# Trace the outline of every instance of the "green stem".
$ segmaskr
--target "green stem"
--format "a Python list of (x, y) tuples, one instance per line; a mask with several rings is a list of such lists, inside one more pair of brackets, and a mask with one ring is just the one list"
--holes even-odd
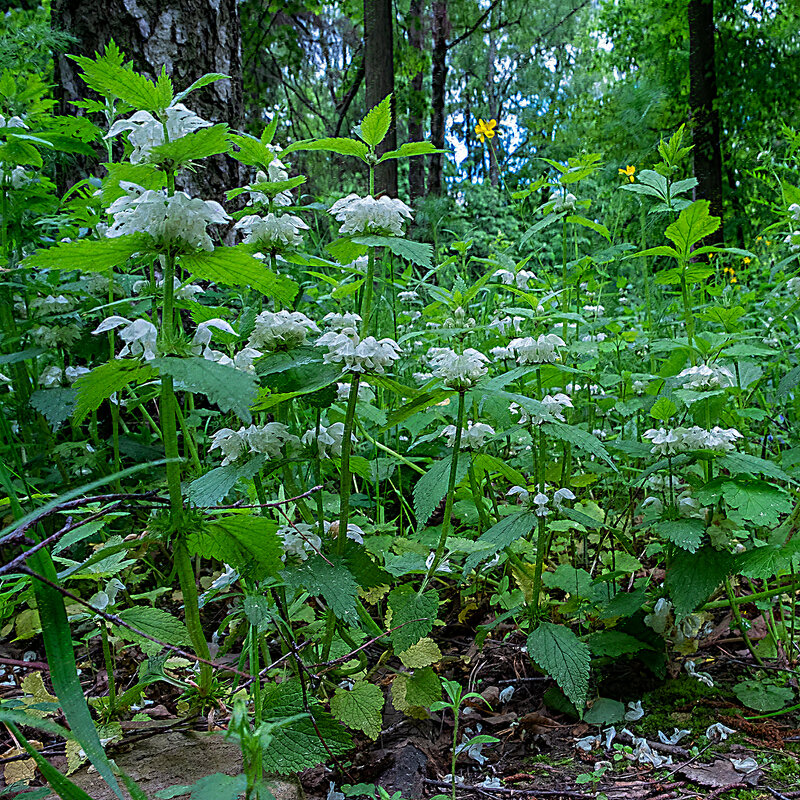
[(108, 684), (109, 702), (108, 715), (112, 719), (116, 708), (116, 691), (114, 675), (114, 666), (109, 643), (106, 620), (102, 620), (100, 624), (102, 649), (107, 675)]
[(744, 641), (748, 649), (756, 662), (763, 667), (763, 662), (760, 656), (756, 652), (747, 632), (747, 629), (741, 616), (730, 579), (727, 576), (724, 581), (724, 586), (733, 617)]
[(350, 458), (352, 447), (351, 439), (356, 412), (356, 406), (358, 395), (358, 389), (361, 376), (357, 371), (352, 375), (342, 441), (340, 492), (340, 507), (339, 528), (336, 549), (339, 556), (343, 553), (349, 522), (350, 490), (351, 475), (350, 468)]
[(374, 279), (375, 265), (375, 248), (370, 246), (368, 254), (368, 262), (361, 307), (362, 329), (364, 336), (369, 335), (372, 309)]

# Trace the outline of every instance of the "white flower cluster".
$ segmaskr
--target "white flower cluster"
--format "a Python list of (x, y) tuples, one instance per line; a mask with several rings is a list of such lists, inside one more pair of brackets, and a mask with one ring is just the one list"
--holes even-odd
[(553, 395), (546, 395), (540, 402), (543, 407), (542, 412), (532, 412), (523, 408), (516, 403), (511, 403), (508, 410), (512, 413), (520, 415), (518, 423), (522, 425), (534, 424), (539, 425), (547, 422), (566, 421), (562, 410), (574, 407), (569, 396), (563, 393), (557, 393)]
[(3, 186), (15, 189), (20, 189), (30, 181), (30, 176), (20, 165), (12, 169), (0, 169), (0, 182)]
[(488, 369), (485, 365), (489, 363), (489, 358), (475, 349), (467, 348), (461, 355), (449, 348), (432, 348), (428, 351), (427, 358), (433, 369), (433, 375), (442, 379), (446, 386), (462, 391), (470, 388), (476, 384), (480, 378), (487, 374)]
[(652, 440), (653, 445), (650, 453), (661, 455), (671, 455), (689, 450), (703, 449), (724, 452), (728, 452), (735, 449), (735, 441), (743, 436), (734, 428), (724, 429), (717, 426), (710, 430), (706, 430), (696, 425), (690, 428), (679, 427), (672, 429), (650, 429), (643, 434), (644, 438)]
[(243, 217), (235, 224), (235, 228), (241, 230), (246, 234), (244, 242), (248, 244), (254, 244), (269, 249), (296, 247), (303, 243), (301, 231), (310, 229), (308, 225), (298, 217), (290, 214), (278, 215), (270, 213), (265, 217), (254, 215), (248, 215)]
[(64, 382), (71, 385), (80, 377), (87, 374), (91, 371), (89, 368), (79, 366), (77, 367), (68, 366), (62, 371), (61, 367), (52, 366), (43, 371), (39, 378), (39, 385), (46, 389), (60, 386)]
[(309, 554), (319, 552), (322, 546), (322, 539), (313, 531), (315, 526), (305, 523), (294, 523), (278, 528), (277, 535), (283, 540), (284, 552), (282, 559), (285, 563), (288, 557), (301, 561), (307, 560)]
[(489, 323), (487, 327), (491, 330), (496, 330), (500, 335), (504, 335), (513, 328), (514, 332), (519, 333), (521, 329), (521, 325), (524, 320), (524, 317), (507, 315), (502, 318), (496, 318)]
[(554, 203), (552, 210), (553, 213), (568, 212), (574, 211), (576, 207), (577, 199), (575, 195), (571, 193), (567, 193), (563, 198), (559, 196)]
[(515, 273), (508, 270), (503, 269), (496, 272), (495, 276), (499, 278), (504, 285), (514, 285), (521, 290), (526, 290), (530, 280), (536, 280), (536, 276), (533, 272), (522, 269)]
[[(204, 293), (204, 289), (197, 284), (189, 283), (184, 286), (179, 278), (173, 277), (173, 295), (176, 300), (195, 301), (195, 295)], [(150, 280), (138, 280), (133, 283), (132, 288), (133, 294), (139, 294), (150, 289)], [(164, 285), (164, 281), (162, 277), (156, 281), (157, 288), (163, 289)]]
[[(305, 432), (301, 438), (302, 443), (310, 446), (316, 443), (320, 458), (329, 458), (335, 456), (341, 456), (344, 436), (344, 423), (337, 422), (327, 426), (320, 425), (318, 435), (315, 427)], [(354, 434), (351, 433), (351, 442), (353, 445), (357, 444), (357, 440)]]
[[(130, 158), (131, 163), (136, 164), (148, 160), (152, 148), (164, 144), (164, 124), (147, 111), (138, 111), (127, 119), (115, 121), (104, 138), (112, 138), (126, 131), (130, 132), (128, 139), (133, 148)], [(180, 103), (166, 109), (166, 130), (169, 141), (173, 141), (204, 127), (210, 127), (212, 123), (202, 119)]]
[[(363, 381), (359, 382), (357, 398), (359, 402), (371, 402), (375, 400), (375, 396), (372, 387), (367, 383)], [(340, 382), (336, 384), (337, 388), (337, 401), (346, 403), (349, 398), (351, 387), (351, 383), (347, 382)]]
[[(267, 166), (267, 171), (257, 170), (254, 185), (262, 184), (270, 182), (279, 182), (287, 180), (289, 176), (285, 165), (275, 154), (279, 149), (272, 145), (266, 145), (273, 153), (273, 159)], [(287, 206), (292, 204), (292, 194), (286, 190), (277, 193), (272, 198), (266, 193), (254, 189), (251, 183), (250, 197), (252, 202), (267, 204), (271, 202), (276, 206)]]
[[(462, 428), (460, 449), (469, 449), (473, 450), (481, 448), (485, 442), (486, 438), (495, 434), (495, 430), (490, 425), (482, 423), (475, 423), (468, 421), (467, 429)], [(442, 433), (446, 438), (446, 445), (451, 448), (455, 446), (457, 427), (454, 425), (449, 425), (443, 429)]]
[(278, 458), (282, 455), (281, 450), (286, 446), (299, 446), (300, 442), (297, 436), (289, 433), (287, 426), (281, 423), (273, 422), (261, 426), (257, 426), (253, 424), (246, 428), (242, 426), (238, 431), (228, 428), (223, 428), (213, 434), (210, 452), (218, 448), (224, 457), (222, 467), (235, 461), (246, 452), (253, 454), (262, 454), (272, 458)]
[(354, 328), (344, 328), (340, 332), (328, 331), (317, 340), (316, 345), (328, 347), (328, 352), (323, 355), (324, 363), (340, 363), (345, 370), (353, 372), (384, 374), (385, 368), (400, 357), (401, 349), (394, 340), (387, 338), (379, 340), (372, 336), (361, 339)]
[(565, 346), (565, 341), (555, 334), (541, 334), (537, 338), (529, 337), (512, 339), (508, 348), (515, 353), (518, 364), (522, 366), (530, 364), (554, 363), (560, 358), (558, 349)]
[(248, 346), (258, 349), (264, 349), (269, 351), (290, 350), (304, 344), (309, 333), (319, 333), (319, 328), (311, 319), (301, 312), (291, 312), (285, 309), (277, 312), (263, 311), (255, 318), (255, 326), (247, 342)]
[(788, 211), (790, 215), (794, 221), (800, 221), (800, 204), (796, 203), (793, 203), (789, 206)]
[(351, 328), (356, 329), (362, 320), (359, 314), (346, 312), (341, 313), (337, 312), (331, 312), (324, 316), (322, 321), (325, 325), (333, 330), (340, 331), (346, 328)]
[(27, 129), (28, 125), (23, 121), (21, 117), (14, 115), (7, 119), (2, 115), (0, 115), (0, 128), (22, 128)]
[(704, 364), (684, 369), (676, 378), (683, 382), (684, 388), (700, 391), (721, 388), (726, 388), (734, 386), (736, 382), (733, 374), (727, 367), (720, 365), (708, 365)]
[(97, 334), (106, 332), (110, 330), (117, 330), (117, 335), (125, 344), (119, 355), (120, 357), (141, 355), (145, 360), (153, 360), (156, 356), (156, 352), (158, 331), (153, 323), (145, 319), (139, 319), (132, 321), (122, 316), (111, 316), (103, 321), (92, 333)]
[[(512, 486), (506, 495), (510, 497), (515, 497), (524, 505), (528, 506), (538, 516), (543, 517), (549, 515), (552, 510), (548, 507), (552, 500), (544, 492), (538, 492), (532, 496), (530, 491), (524, 486)], [(569, 488), (562, 488), (555, 491), (552, 498), (553, 505), (556, 510), (560, 509), (563, 504), (566, 500), (575, 500), (575, 495)]]
[(412, 220), (412, 210), (399, 199), (394, 199), (384, 195), (377, 200), (371, 196), (361, 197), (354, 193), (351, 194), (333, 203), (329, 211), (336, 220), (343, 223), (338, 231), (342, 235), (362, 233), (385, 234), (399, 236), (404, 236), (403, 226), (405, 219)]
[(120, 187), (126, 193), (113, 202), (108, 210), (115, 220), (105, 235), (111, 238), (143, 232), (148, 234), (159, 244), (182, 242), (193, 248), (201, 247), (209, 251), (214, 249), (213, 243), (206, 230), (208, 223), (226, 223), (230, 218), (219, 203), (192, 198), (183, 192), (177, 192), (169, 198), (166, 191), (145, 190), (141, 185), (121, 180)]
[[(44, 297), (36, 297), (30, 301), (30, 306), (31, 310), (47, 313), (52, 313), (67, 312), (73, 308), (74, 304), (74, 300), (63, 295), (55, 296), (51, 294)], [(24, 303), (21, 309), (24, 310)]]

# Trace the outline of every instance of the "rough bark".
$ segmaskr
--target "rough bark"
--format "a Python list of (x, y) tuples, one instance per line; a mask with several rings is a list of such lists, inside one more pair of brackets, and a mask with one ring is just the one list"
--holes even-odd
[[(423, 86), (423, 72), (421, 68), (413, 77), (411, 83), (411, 97), (409, 105), (408, 126), (408, 141), (422, 141), (424, 137), (423, 125), (424, 99), (422, 90)], [(423, 37), (423, 0), (411, 0), (409, 16), (408, 39), (409, 45), (417, 51), (421, 64), (423, 61), (424, 48)], [(409, 159), (409, 195), (412, 202), (425, 194), (425, 162), (422, 157)]]
[[(448, 66), (447, 61), (448, 44), (447, 39), (450, 29), (447, 0), (434, 0), (432, 8), (432, 33), (433, 37), (432, 58), (431, 123), (431, 142), (435, 147), (443, 149), (445, 144), (445, 92)], [(443, 192), (443, 153), (430, 155), (428, 178), (428, 193), (440, 196)]]
[[(230, 80), (219, 81), (192, 94), (185, 103), (196, 113), (212, 122), (225, 122), (235, 128), (240, 127), (242, 116), (242, 81), (240, 28), (236, 0), (105, 0), (101, 3), (84, 0), (52, 0), (53, 27), (70, 32), (78, 40), (72, 52), (90, 56), (99, 51), (113, 38), (137, 70), (154, 79), (164, 64), (177, 90), (184, 88), (206, 72), (217, 72), (231, 76)], [(207, 161), (204, 169), (185, 178), (184, 187), (191, 193), (220, 200), (225, 190), (240, 184), (238, 165), (230, 159), (221, 157)], [(87, 95), (79, 75), (80, 71), (70, 59), (60, 55), (55, 60), (56, 94), (62, 114), (81, 113), (69, 101)]]
[[(366, 108), (368, 110), (379, 104), (387, 95), (394, 92), (393, 23), (393, 13), (391, 0), (364, 0), (364, 55)], [(398, 196), (397, 159), (392, 159), (377, 166), (375, 173), (375, 195), (383, 192), (394, 198)], [(377, 149), (378, 154), (397, 148), (396, 121), (396, 104), (393, 96), (392, 107), (392, 123), (386, 137)]]
[[(709, 200), (712, 214), (722, 217), (722, 162), (720, 142), (720, 124), (717, 106), (717, 84), (715, 62), (714, 0), (689, 0), (688, 9), (690, 90), (689, 100), (692, 123), (694, 170), (698, 183), (696, 191), (698, 197)], [(724, 239), (722, 225), (716, 233), (708, 237), (707, 244), (721, 243)]]

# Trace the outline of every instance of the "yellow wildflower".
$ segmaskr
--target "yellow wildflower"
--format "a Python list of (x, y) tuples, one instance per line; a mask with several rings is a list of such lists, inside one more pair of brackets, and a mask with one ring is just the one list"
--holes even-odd
[(765, 240), (765, 242), (767, 246), (771, 246), (772, 242), (771, 240)]
[(629, 165), (624, 168), (618, 168), (618, 173), (627, 177), (632, 184), (634, 181), (634, 174), (636, 170), (636, 167), (632, 165)]
[(747, 256), (746, 256), (742, 259), (742, 263), (746, 266), (750, 264), (751, 262), (751, 258)]
[(755, 241), (757, 242), (755, 243), (759, 243), (761, 242), (763, 237), (762, 236), (758, 236)]
[(485, 138), (492, 139), (495, 135), (496, 131), (494, 130), (497, 125), (497, 121), (493, 119), (486, 122), (480, 118), (478, 124), (475, 129), (476, 134), (482, 143), (485, 141)]

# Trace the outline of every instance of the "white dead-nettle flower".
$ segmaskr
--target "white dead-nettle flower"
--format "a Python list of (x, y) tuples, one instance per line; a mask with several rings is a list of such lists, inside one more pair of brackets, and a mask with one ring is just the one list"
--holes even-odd
[(521, 329), (521, 324), (524, 320), (524, 317), (507, 315), (502, 318), (497, 318), (490, 322), (487, 327), (491, 330), (496, 330), (500, 335), (504, 335), (513, 328), (514, 332), (519, 333)]
[(551, 513), (548, 505), (550, 501), (546, 494), (539, 492), (531, 499), (531, 507), (537, 516), (542, 517), (549, 515)]
[(793, 203), (789, 206), (788, 211), (793, 220), (800, 221), (800, 204), (796, 203)]
[(419, 295), (417, 291), (412, 290), (410, 291), (402, 291), (398, 293), (398, 299), (402, 302), (413, 302), (419, 300)]
[(303, 243), (301, 231), (310, 229), (308, 225), (298, 217), (290, 214), (277, 215), (269, 212), (265, 217), (250, 215), (243, 217), (235, 224), (235, 228), (241, 230), (246, 234), (244, 242), (248, 244), (253, 244), (270, 249), (275, 248), (296, 247)]
[(569, 488), (561, 488), (556, 490), (553, 497), (553, 502), (556, 508), (560, 509), (564, 502), (568, 500), (575, 500), (575, 495)]
[(75, 367), (69, 366), (64, 369), (64, 379), (71, 385), (79, 378), (91, 372), (90, 368), (79, 366)]
[(642, 700), (634, 702), (628, 702), (628, 710), (624, 715), (625, 721), (637, 721), (644, 717), (645, 712), (642, 707)]
[(21, 117), (14, 115), (7, 119), (2, 115), (0, 115), (0, 128), (21, 128), (28, 129), (29, 126), (23, 121)]
[(317, 325), (302, 312), (284, 310), (276, 312), (263, 311), (256, 317), (254, 328), (247, 342), (248, 346), (261, 350), (275, 351), (280, 350), (290, 350), (304, 344), (309, 333), (320, 333)]
[(583, 310), (586, 314), (597, 317), (598, 316), (602, 316), (605, 312), (605, 306), (598, 304), (596, 305), (587, 305), (583, 306)]
[[(173, 277), (173, 295), (176, 300), (186, 300), (195, 301), (195, 295), (204, 293), (204, 289), (197, 284), (189, 283), (184, 286), (179, 278)], [(133, 294), (140, 294), (149, 290), (151, 285), (149, 280), (138, 280), (133, 283), (132, 288)], [(161, 278), (156, 281), (156, 288), (164, 289), (164, 280)]]
[(294, 435), (289, 433), (287, 426), (281, 423), (272, 422), (261, 426), (257, 426), (253, 424), (246, 428), (242, 427), (237, 431), (227, 428), (220, 429), (212, 437), (212, 443), (209, 451), (219, 449), (224, 457), (222, 464), (224, 466), (235, 461), (246, 452), (265, 455), (271, 458), (279, 458), (282, 454), (282, 449), (287, 446), (299, 446), (300, 440)]
[[(272, 195), (268, 192), (258, 190), (254, 187), (260, 184), (280, 182), (287, 180), (289, 176), (285, 164), (278, 158), (274, 156), (266, 171), (260, 170), (256, 172), (254, 183), (249, 186), (250, 203), (256, 203), (269, 204), (271, 200), (273, 205), (283, 207), (292, 204), (292, 196), (289, 190), (284, 190)], [(277, 152), (277, 148), (267, 145), (273, 152)]]
[(742, 434), (734, 428), (724, 429), (716, 426), (709, 431), (694, 425), (683, 433), (683, 439), (687, 449), (703, 449), (727, 452), (736, 449), (736, 440), (742, 438)]
[(570, 212), (575, 211), (577, 199), (575, 195), (571, 193), (567, 193), (564, 197), (558, 197), (555, 202), (552, 209), (553, 213), (559, 213), (565, 211)]
[(582, 342), (590, 342), (594, 343), (598, 342), (602, 342), (606, 340), (607, 335), (601, 332), (596, 334), (587, 334), (582, 336), (581, 339)]
[(565, 346), (564, 340), (556, 334), (542, 334), (537, 338), (529, 337), (513, 339), (508, 346), (516, 355), (518, 363), (522, 366), (527, 364), (554, 363), (559, 359), (558, 349)]
[[(116, 121), (104, 138), (108, 139), (127, 131), (129, 132), (128, 139), (133, 148), (130, 158), (131, 163), (136, 164), (149, 159), (151, 149), (164, 143), (165, 124), (146, 111), (138, 111), (128, 118)], [(179, 103), (166, 109), (166, 132), (169, 141), (173, 141), (204, 127), (208, 127), (213, 124), (203, 119)]]
[(516, 285), (517, 288), (524, 290), (528, 288), (528, 281), (537, 279), (535, 273), (522, 269), (515, 273), (505, 269), (496, 271), (495, 276), (499, 278), (504, 285)]
[(214, 318), (198, 324), (198, 325), (193, 337), (191, 352), (196, 355), (202, 355), (208, 360), (218, 361), (218, 358), (214, 358), (211, 354), (218, 351), (212, 351), (209, 346), (215, 329), (235, 336), (236, 333), (229, 323), (224, 320), (218, 318)]
[(62, 295), (55, 296), (51, 294), (44, 297), (38, 297), (33, 299), (30, 303), (31, 309), (48, 313), (66, 312), (72, 309), (75, 301)]
[(643, 434), (643, 438), (650, 439), (654, 445), (651, 448), (651, 453), (661, 455), (671, 455), (681, 452), (686, 449), (683, 439), (683, 428), (669, 429), (661, 428), (657, 429), (649, 429)]
[[(357, 398), (359, 402), (370, 402), (374, 401), (375, 397), (372, 387), (368, 383), (361, 381), (358, 387), (358, 394)], [(337, 383), (337, 401), (342, 402), (347, 402), (349, 398), (351, 388), (351, 384), (347, 382)]]
[(559, 392), (554, 395), (547, 395), (540, 401), (542, 412), (532, 412), (521, 407), (516, 403), (510, 403), (509, 412), (520, 414), (519, 425), (534, 424), (539, 425), (546, 422), (565, 421), (563, 412), (565, 408), (574, 408), (572, 402), (568, 395)]
[(39, 383), (41, 387), (47, 389), (60, 386), (63, 378), (63, 374), (61, 368), (56, 366), (51, 366), (43, 371), (39, 378)]
[[(300, 439), (303, 444), (311, 446), (316, 444), (320, 458), (328, 458), (334, 456), (341, 456), (342, 452), (342, 445), (344, 437), (344, 423), (337, 422), (327, 426), (320, 425), (319, 432), (314, 428), (306, 431)], [(351, 433), (351, 441), (353, 445), (357, 444), (357, 440), (355, 435)]]
[[(352, 523), (348, 523), (347, 528), (347, 537), (359, 544), (363, 544), (364, 531), (358, 526)], [(338, 520), (331, 522), (327, 520), (323, 522), (323, 529), (325, 534), (333, 538), (337, 538), (339, 533), (340, 525)]]
[(356, 328), (362, 320), (359, 314), (347, 312), (342, 313), (332, 312), (324, 316), (322, 321), (325, 325), (333, 330), (340, 331), (346, 328)]
[(286, 561), (290, 557), (304, 562), (310, 555), (320, 551), (322, 546), (322, 540), (314, 531), (312, 525), (305, 523), (295, 523), (290, 525), (283, 526), (278, 529), (277, 534), (283, 540), (284, 550), (282, 560)]
[(734, 375), (727, 367), (719, 365), (703, 365), (688, 367), (678, 374), (677, 379), (683, 382), (684, 388), (701, 391), (719, 388), (726, 388), (734, 386), (736, 382)]
[(684, 663), (684, 668), (689, 675), (710, 688), (714, 688), (715, 685), (713, 679), (709, 673), (697, 671), (695, 662), (692, 660), (686, 660)]
[(510, 488), (506, 495), (509, 497), (516, 497), (521, 504), (528, 504), (530, 497), (530, 493), (528, 489), (521, 486), (515, 485)]
[[(486, 438), (495, 434), (495, 431), (489, 424), (468, 422), (467, 429), (462, 429), (460, 449), (479, 449), (485, 442)], [(442, 433), (446, 438), (446, 443), (447, 447), (454, 447), (456, 437), (457, 429), (455, 425), (449, 425), (443, 429)]]
[(166, 190), (146, 190), (134, 182), (120, 181), (120, 187), (127, 193), (112, 203), (108, 210), (114, 218), (114, 222), (107, 232), (107, 236), (111, 238), (138, 233), (147, 233), (159, 244), (183, 243), (193, 248), (202, 248), (210, 252), (215, 247), (206, 229), (208, 224), (227, 222), (230, 218), (219, 203), (190, 197), (183, 192), (176, 192), (171, 196), (167, 196)]
[(0, 169), (0, 182), (3, 186), (15, 189), (20, 189), (31, 181), (31, 177), (20, 165), (10, 170), (8, 169)]
[(502, 347), (498, 346), (490, 349), (489, 353), (495, 360), (499, 360), (512, 359), (515, 357), (513, 351), (508, 347)]
[(120, 316), (111, 316), (103, 321), (92, 333), (97, 334), (106, 332), (110, 330), (116, 330), (119, 337), (125, 344), (119, 355), (120, 357), (141, 355), (145, 360), (153, 360), (156, 356), (156, 350), (158, 333), (154, 324), (145, 319), (138, 319), (133, 321)]
[(796, 230), (787, 235), (783, 240), (784, 244), (788, 244), (790, 247), (790, 252), (797, 252), (800, 248), (800, 230)]
[(427, 358), (433, 369), (434, 376), (442, 379), (448, 387), (462, 391), (472, 387), (487, 373), (488, 369), (485, 365), (489, 363), (488, 357), (474, 349), (468, 348), (461, 355), (449, 348), (432, 348), (428, 351)]
[(401, 349), (396, 342), (388, 338), (377, 340), (374, 336), (369, 336), (362, 340), (354, 328), (345, 328), (340, 332), (330, 331), (322, 335), (315, 343), (319, 346), (326, 346), (329, 351), (322, 356), (325, 363), (340, 363), (345, 370), (354, 372), (384, 374), (385, 368), (400, 357)]
[[(437, 565), (436, 572), (439, 573), (451, 573), (452, 569), (448, 559), (444, 559)], [(435, 551), (431, 551), (429, 555), (426, 559), (425, 566), (429, 570), (435, 559), (436, 554)]]
[(716, 743), (727, 739), (729, 735), (736, 733), (736, 731), (726, 726), (721, 723), (717, 722), (708, 727), (705, 733), (706, 737), (711, 741)]
[(412, 374), (413, 379), (418, 382), (421, 383), (427, 382), (433, 378), (433, 373), (425, 372), (416, 372)]
[(336, 220), (343, 223), (338, 231), (342, 235), (361, 233), (368, 234), (372, 233), (404, 236), (403, 226), (405, 219), (412, 220), (412, 210), (399, 199), (383, 196), (376, 200), (371, 196), (361, 197), (354, 193), (333, 203), (329, 211)]
[(787, 281), (787, 287), (789, 291), (796, 295), (800, 295), (800, 277), (793, 277)]
[(685, 729), (678, 729), (676, 726), (672, 735), (668, 736), (660, 730), (658, 732), (658, 739), (664, 744), (673, 745), (677, 745), (682, 739), (691, 734), (691, 730)]

